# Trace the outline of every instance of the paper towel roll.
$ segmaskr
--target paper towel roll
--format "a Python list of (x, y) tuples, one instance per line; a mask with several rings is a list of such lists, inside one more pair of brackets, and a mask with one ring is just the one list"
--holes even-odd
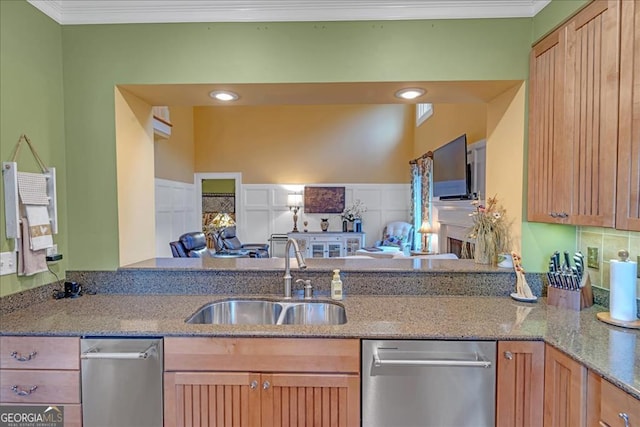
[(637, 263), (628, 261), (610, 260), (610, 314), (613, 319), (625, 321), (632, 321), (637, 319), (636, 286)]

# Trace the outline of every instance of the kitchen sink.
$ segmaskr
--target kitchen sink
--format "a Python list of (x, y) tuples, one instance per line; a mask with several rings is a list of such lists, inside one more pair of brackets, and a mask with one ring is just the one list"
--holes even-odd
[(262, 324), (276, 324), (283, 307), (276, 302), (272, 301), (258, 300), (226, 300), (207, 304), (194, 313), (186, 322), (193, 324), (247, 324), (251, 325)]
[(304, 302), (291, 304), (285, 311), (282, 316), (282, 324), (322, 325), (327, 324), (342, 324), (346, 323), (346, 313), (344, 307), (335, 303), (327, 302)]
[(277, 301), (254, 299), (233, 299), (209, 303), (199, 309), (185, 321), (190, 324), (235, 324), (254, 325), (285, 324), (308, 325), (333, 325), (346, 323), (346, 312), (343, 306), (337, 303), (325, 301)]

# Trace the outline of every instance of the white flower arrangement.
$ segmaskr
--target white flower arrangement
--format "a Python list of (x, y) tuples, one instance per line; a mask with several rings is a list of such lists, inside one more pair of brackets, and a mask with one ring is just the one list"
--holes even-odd
[(362, 215), (367, 211), (367, 207), (357, 198), (351, 206), (345, 208), (341, 215), (344, 220), (353, 221), (357, 219), (362, 219)]

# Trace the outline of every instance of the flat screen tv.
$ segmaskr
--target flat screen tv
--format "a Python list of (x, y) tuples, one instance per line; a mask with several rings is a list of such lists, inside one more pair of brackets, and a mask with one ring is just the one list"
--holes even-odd
[(442, 199), (469, 199), (469, 173), (467, 165), (467, 146), (466, 133), (436, 149), (433, 153), (433, 196)]

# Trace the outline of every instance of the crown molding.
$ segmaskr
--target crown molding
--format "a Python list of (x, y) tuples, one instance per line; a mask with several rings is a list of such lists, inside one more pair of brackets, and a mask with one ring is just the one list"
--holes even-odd
[(388, 20), (451, 19), (533, 17), (552, 0), (301, 0), (116, 0), (26, 0), (61, 25), (144, 23), (227, 22), (254, 22)]

